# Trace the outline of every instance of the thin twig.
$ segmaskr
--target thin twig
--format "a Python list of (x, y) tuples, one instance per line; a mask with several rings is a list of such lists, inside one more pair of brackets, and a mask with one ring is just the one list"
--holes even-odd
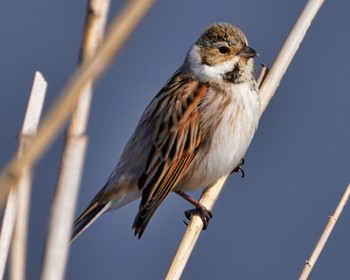
[(350, 195), (350, 184), (349, 184), (346, 189), (342, 197), (337, 206), (335, 211), (332, 216), (329, 217), (329, 220), (323, 232), (312, 253), (309, 260), (307, 261), (301, 274), (299, 280), (307, 280), (316, 262), (324, 247), (342, 212), (345, 206), (349, 199)]
[[(289, 35), (277, 57), (270, 71), (269, 71), (260, 88), (261, 108), (261, 114), (263, 113), (274, 94), (281, 80), (305, 35), (308, 28), (324, 1), (325, 0), (309, 0)], [(187, 227), (179, 246), (176, 254), (171, 264), (166, 276), (167, 280), (179, 279), (183, 271), (201, 231), (203, 226), (202, 220), (198, 215), (194, 215), (191, 219)], [(210, 210), (211, 210), (226, 181), (228, 175), (223, 177), (214, 184), (205, 190), (201, 196), (200, 203)]]
[[(23, 166), (18, 188), (12, 190), (8, 198), (4, 216), (0, 242), (0, 279), (3, 278), (10, 243), (12, 238), (11, 265), (10, 271), (11, 279), (18, 280), (24, 279), (25, 273), (26, 256), (29, 206), (31, 183), (31, 174), (29, 166)], [(46, 93), (47, 83), (39, 72), (36, 71), (31, 92), (19, 140), (18, 157), (21, 157), (30, 142), (35, 135), (37, 131)]]
[(81, 65), (73, 75), (52, 107), (39, 130), (37, 135), (28, 148), (20, 159), (13, 158), (0, 173), (0, 206), (3, 205), (11, 187), (15, 186), (18, 181), (21, 168), (26, 165), (35, 165), (39, 159), (62, 129), (65, 122), (68, 118), (76, 105), (82, 90), (86, 85), (90, 81), (94, 82), (111, 63), (113, 59), (132, 32), (156, 0), (130, 0), (122, 10), (117, 18), (113, 21), (111, 26), (101, 47), (96, 54)]
[(265, 78), (266, 78), (269, 71), (269, 69), (263, 64), (261, 65), (262, 67), (259, 74), (257, 80), (256, 78), (256, 82), (259, 88), (259, 90), (262, 84), (265, 80)]
[[(85, 134), (92, 96), (92, 84), (90, 81), (82, 91), (77, 106), (73, 112), (72, 119), (67, 130), (65, 145), (61, 160), (61, 165), (56, 188), (56, 192), (53, 203), (48, 234), (43, 262), (42, 273), (42, 279), (63, 279), (68, 255), (73, 218), (80, 182), (87, 143), (87, 138)], [(110, 4), (110, 0), (90, 0), (88, 5), (87, 12), (81, 57), (82, 61), (86, 61), (95, 53), (102, 42)]]

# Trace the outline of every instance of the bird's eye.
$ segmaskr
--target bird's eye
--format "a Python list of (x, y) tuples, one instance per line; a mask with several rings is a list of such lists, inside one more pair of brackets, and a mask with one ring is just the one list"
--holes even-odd
[(225, 46), (220, 46), (222, 47), (218, 47), (220, 48), (218, 49), (221, 54), (227, 54), (229, 52), (229, 48)]

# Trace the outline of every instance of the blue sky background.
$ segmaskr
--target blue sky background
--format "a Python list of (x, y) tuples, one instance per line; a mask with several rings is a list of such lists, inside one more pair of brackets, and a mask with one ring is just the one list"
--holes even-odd
[[(244, 169), (246, 178), (232, 175), (213, 210), (214, 216), (207, 231), (203, 231), (181, 279), (297, 279), (304, 265), (350, 179), (350, 92), (349, 88), (350, 38), (350, 2), (346, 0), (326, 1), (308, 32), (272, 101), (262, 117), (259, 128), (245, 159)], [(88, 129), (89, 143), (78, 206), (78, 212), (82, 211), (107, 178), (145, 107), (170, 76), (181, 64), (188, 49), (207, 25), (225, 20), (238, 26), (247, 34), (250, 45), (261, 54), (255, 61), (270, 66), (306, 1), (253, 0), (241, 1), (211, 1), (207, 0), (175, 1), (158, 1), (123, 49), (119, 57), (97, 84)], [(17, 136), (22, 123), (34, 72), (40, 70), (49, 83), (45, 111), (49, 108), (76, 67), (85, 17), (86, 1), (34, 1), (6, 1), (0, 4), (0, 90), (0, 144), (0, 163), (3, 167), (17, 150)], [(185, 228), (183, 211), (191, 206), (176, 195), (170, 195), (157, 212), (141, 241), (134, 238), (131, 228), (138, 206), (138, 201), (102, 217), (74, 243), (71, 249), (66, 279), (163, 279)], [(35, 169), (33, 187), (29, 242), (27, 279), (38, 279), (43, 248), (63, 140), (61, 135)], [(309, 279), (350, 279), (350, 234), (350, 210), (347, 206)], [(124, 1), (113, 1), (110, 12), (110, 18), (118, 13)]]

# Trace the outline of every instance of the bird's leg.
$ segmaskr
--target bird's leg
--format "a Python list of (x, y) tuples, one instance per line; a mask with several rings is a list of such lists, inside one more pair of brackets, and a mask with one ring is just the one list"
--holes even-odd
[[(175, 193), (176, 193), (182, 197), (196, 207), (195, 209), (192, 209), (185, 211), (185, 215), (188, 220), (190, 220), (191, 219), (193, 215), (198, 214), (202, 220), (203, 222), (203, 230), (205, 230), (207, 228), (209, 221), (213, 216), (211, 211), (204, 207), (201, 203), (185, 193), (181, 191), (175, 191)], [(187, 222), (184, 221), (186, 225), (187, 225)]]
[(238, 165), (232, 170), (230, 174), (235, 173), (233, 172), (237, 172), (241, 173), (241, 178), (244, 178), (245, 176), (245, 174), (242, 168), (242, 166), (243, 166), (245, 162), (243, 158), (242, 158)]

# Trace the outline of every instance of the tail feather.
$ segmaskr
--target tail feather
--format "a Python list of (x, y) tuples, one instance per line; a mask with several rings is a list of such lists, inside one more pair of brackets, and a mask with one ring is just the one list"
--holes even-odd
[(107, 204), (102, 204), (95, 201), (94, 203), (90, 204), (88, 208), (78, 217), (73, 226), (72, 236), (71, 237), (71, 241), (73, 241), (89, 226), (108, 209), (111, 203), (111, 202), (105, 203)]
[(88, 227), (98, 218), (104, 213), (108, 211), (115, 210), (125, 205), (141, 196), (142, 191), (135, 187), (133, 182), (126, 181), (115, 183), (114, 177), (110, 176), (103, 188), (100, 190), (92, 200), (84, 212), (78, 217), (74, 223), (71, 238), (71, 242), (73, 241)]

